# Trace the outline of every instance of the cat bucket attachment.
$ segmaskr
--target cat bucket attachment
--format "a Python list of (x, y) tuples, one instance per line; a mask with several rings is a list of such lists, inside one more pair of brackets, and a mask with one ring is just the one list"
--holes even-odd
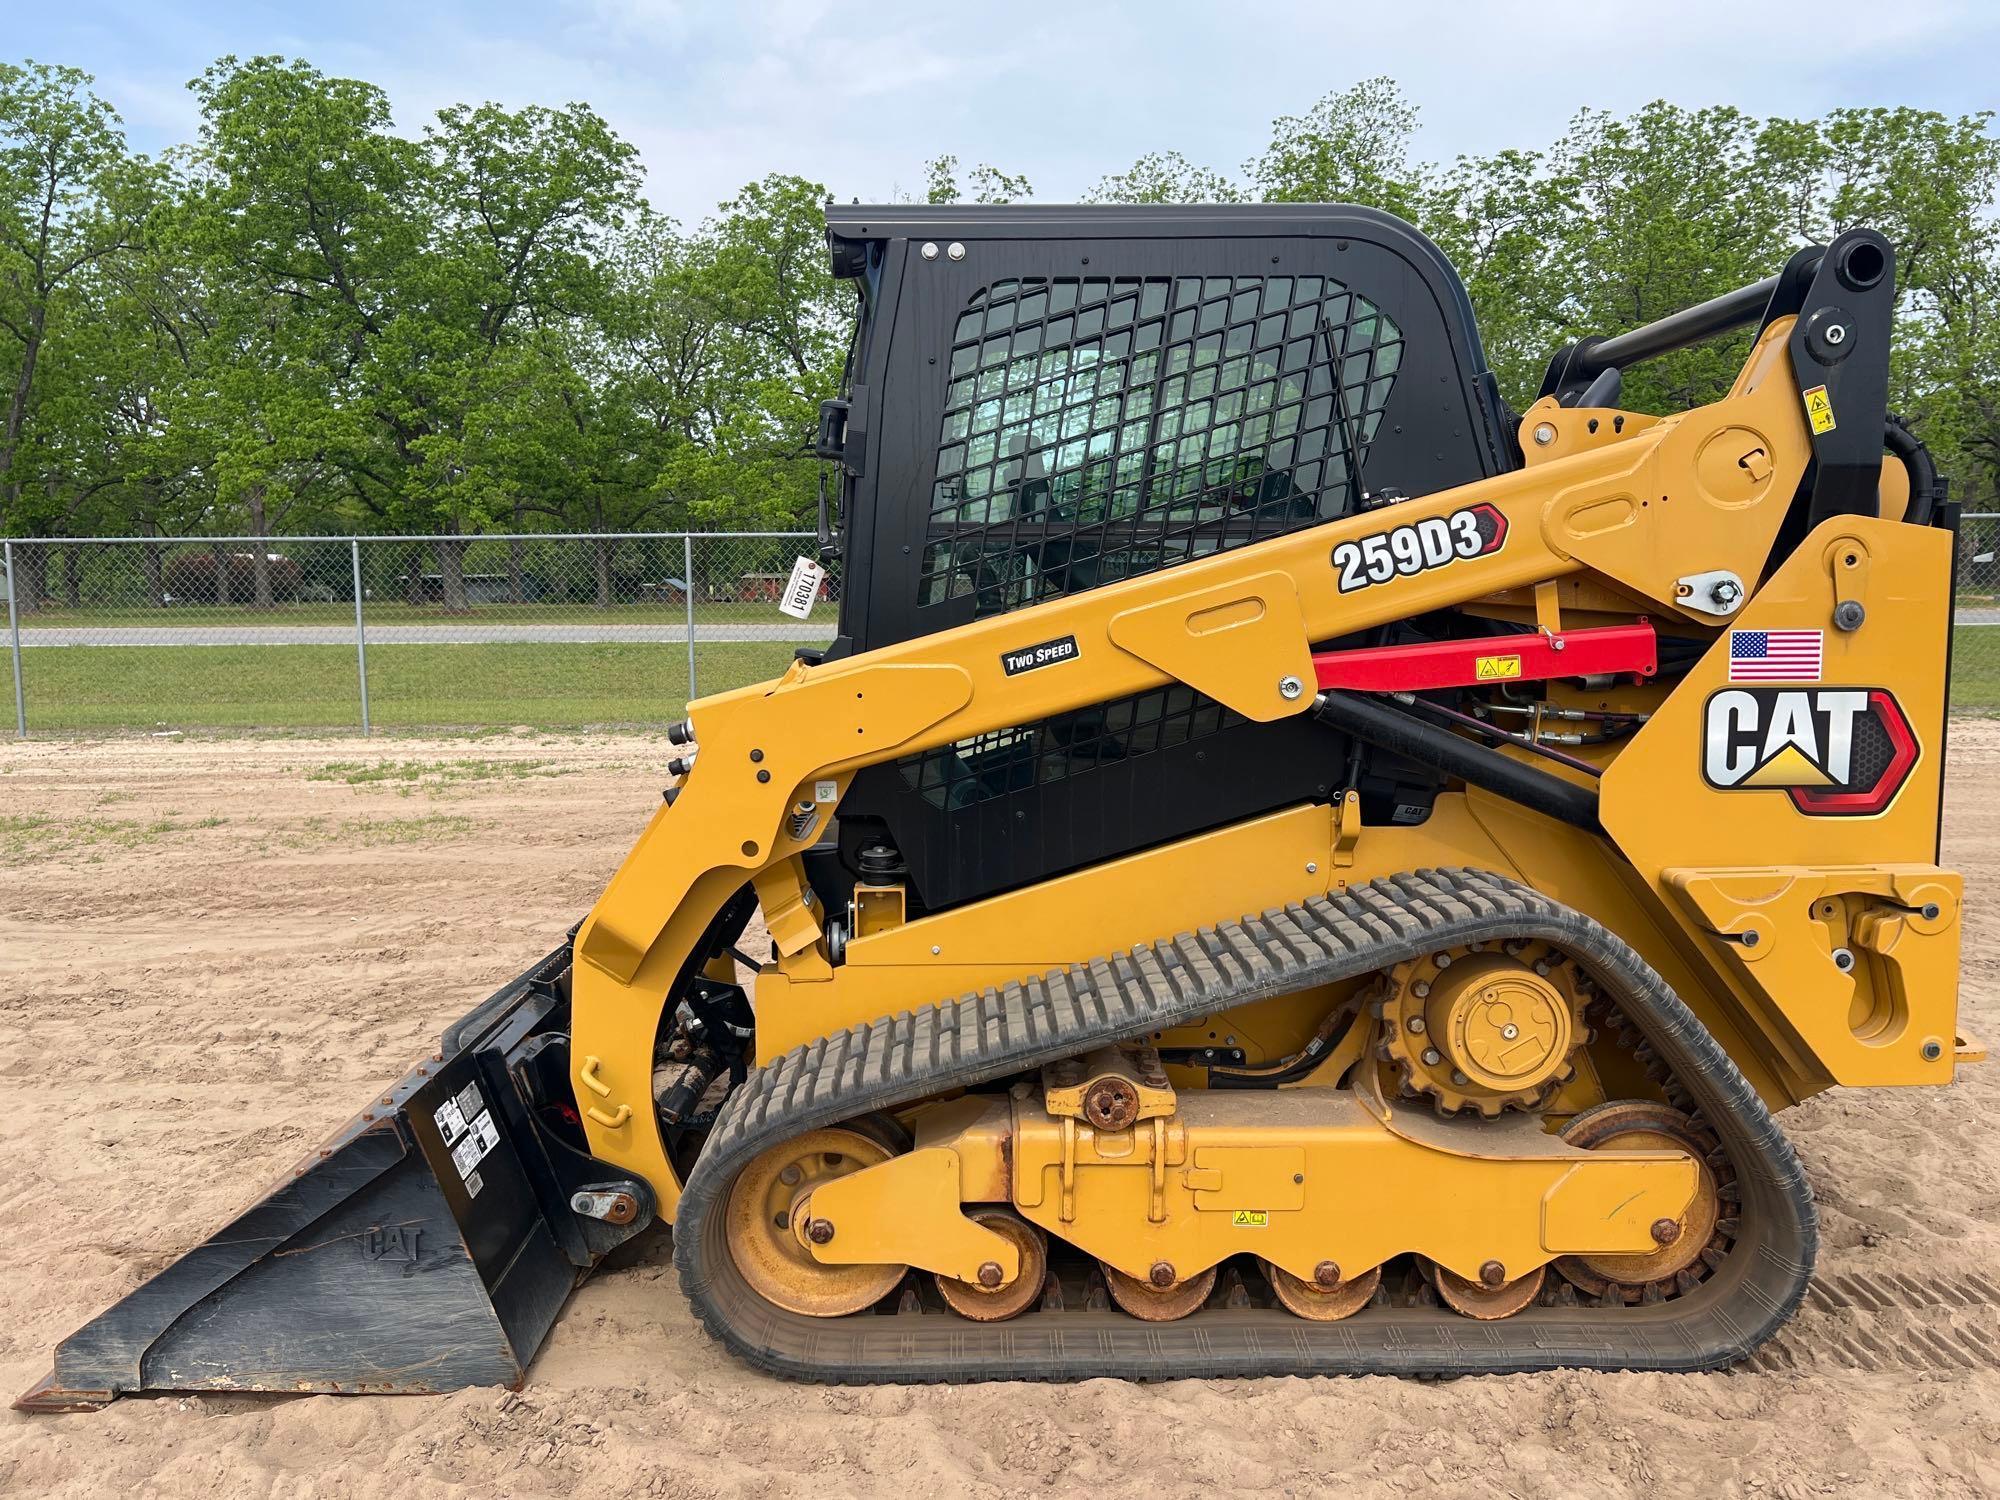
[(570, 951), (567, 944), (502, 988), (446, 1033), (440, 1046), (249, 1209), (60, 1343), (51, 1374), (15, 1404), (30, 1411), (92, 1407), (138, 1392), (435, 1393), (473, 1385), (518, 1385), (570, 1293), (604, 1254), (651, 1223), (656, 1199), (647, 1183), (623, 1177), (584, 1154), (566, 1089)]

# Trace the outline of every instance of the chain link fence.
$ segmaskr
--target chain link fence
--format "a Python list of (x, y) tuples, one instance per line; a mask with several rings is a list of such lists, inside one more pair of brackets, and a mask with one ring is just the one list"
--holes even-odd
[(20, 734), (174, 730), (445, 729), (658, 725), (680, 718), (689, 699), (780, 674), (798, 647), (824, 645), (835, 633), (835, 579), (805, 622), (783, 615), (776, 604), (796, 557), (816, 550), (810, 533), (427, 537), (12, 540), (4, 549), (17, 730)]
[[(23, 734), (192, 730), (451, 729), (657, 725), (679, 718), (689, 698), (775, 677), (800, 646), (824, 645), (834, 634), (837, 602), (826, 596), (805, 622), (781, 614), (776, 603), (796, 556), (814, 552), (811, 533), (664, 534), (431, 537), (12, 540), (0, 557), (7, 589), (16, 732)], [(1958, 712), (2000, 713), (2000, 512), (1962, 517), (1951, 702)]]

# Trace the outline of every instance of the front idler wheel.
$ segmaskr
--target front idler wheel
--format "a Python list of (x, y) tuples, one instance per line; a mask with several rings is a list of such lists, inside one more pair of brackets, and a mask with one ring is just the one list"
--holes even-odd
[[(908, 1268), (904, 1265), (823, 1264), (808, 1247), (818, 1239), (809, 1201), (816, 1186), (885, 1161), (894, 1154), (884, 1143), (854, 1129), (815, 1129), (763, 1152), (745, 1168), (731, 1188), (726, 1208), (727, 1243), (733, 1262), (754, 1291), (778, 1307), (807, 1316), (836, 1317), (865, 1310), (898, 1285)], [(817, 1220), (823, 1233), (832, 1234), (834, 1227)]]

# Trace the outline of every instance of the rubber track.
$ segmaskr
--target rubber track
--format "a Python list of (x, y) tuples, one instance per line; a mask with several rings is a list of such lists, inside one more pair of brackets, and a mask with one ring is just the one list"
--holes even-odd
[[(1818, 1237), (1814, 1209), (1802, 1167), (1753, 1090), (1704, 1028), (1636, 952), (1594, 921), (1525, 886), (1490, 872), (1453, 868), (1400, 875), (895, 1016), (814, 1041), (756, 1070), (728, 1099), (687, 1183), (674, 1230), (681, 1284), (706, 1330), (751, 1364), (786, 1377), (852, 1383), (1390, 1373), (1417, 1375), (1512, 1372), (1565, 1367), (1694, 1371), (1740, 1361), (1786, 1322), (1807, 1290)], [(820, 1320), (771, 1307), (744, 1284), (726, 1248), (723, 1209), (732, 1180), (759, 1152), (808, 1130), (985, 1081), (1256, 1000), (1378, 970), (1424, 953), (1481, 940), (1548, 940), (1581, 961), (1649, 1039), (1691, 1096), (1738, 1172), (1741, 1229), (1731, 1252), (1707, 1280), (1682, 1297), (1640, 1307), (1535, 1307), (1500, 1323), (1476, 1323), (1439, 1308), (1374, 1306), (1341, 1323), (1312, 1323), (1274, 1308), (1206, 1308), (1182, 1322), (1149, 1325), (1115, 1312), (1031, 1312), (1011, 1322), (983, 1325), (940, 1313), (881, 1313)]]

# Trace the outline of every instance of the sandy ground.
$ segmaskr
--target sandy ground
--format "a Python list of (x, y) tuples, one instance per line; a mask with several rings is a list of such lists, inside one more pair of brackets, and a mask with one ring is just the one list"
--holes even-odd
[[(1988, 1123), (2000, 1107), (1999, 1067), (1969, 1070), (1952, 1091), (1832, 1093), (1784, 1117), (1808, 1162), (1826, 1225), (1819, 1284), (1803, 1316), (1752, 1369), (1707, 1377), (1563, 1374), (1422, 1384), (1385, 1379), (848, 1390), (781, 1385), (737, 1367), (692, 1326), (660, 1244), (581, 1291), (519, 1394), (486, 1388), (441, 1398), (156, 1398), (59, 1418), (0, 1413), (0, 1493), (69, 1496), (940, 1495), (1050, 1490), (1165, 1496), (1255, 1489), (1376, 1495), (1973, 1495), (2000, 1492), (2000, 1146)], [(8, 1080), (0, 1133), (0, 1392), (20, 1392), (46, 1372), (53, 1343), (218, 1224), (430, 1045), (438, 1030), (549, 945), (589, 903), (656, 800), (663, 741), (518, 735), (467, 741), (40, 742), (0, 749), (0, 1076)], [(1965, 992), (1968, 1026), (1999, 1033), (2000, 725), (1959, 727), (1947, 854), (1972, 876)]]

